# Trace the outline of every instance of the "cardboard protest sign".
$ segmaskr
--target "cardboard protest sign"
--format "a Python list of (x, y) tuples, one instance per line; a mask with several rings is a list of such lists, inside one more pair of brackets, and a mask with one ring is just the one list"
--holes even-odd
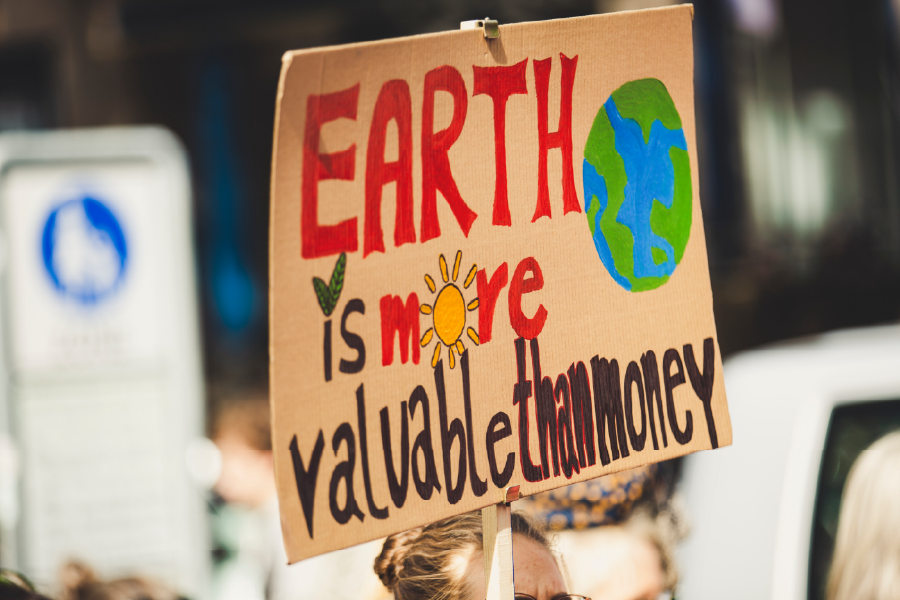
[(285, 56), (278, 96), (272, 175), (270, 337), (275, 459), (285, 541), (292, 562), (503, 501), (507, 486), (520, 485), (524, 495), (732, 442), (714, 321), (699, 195), (693, 101), (692, 8), (681, 7), (500, 27), (500, 39), (487, 40), (480, 30), (455, 31), (395, 40), (293, 52)]

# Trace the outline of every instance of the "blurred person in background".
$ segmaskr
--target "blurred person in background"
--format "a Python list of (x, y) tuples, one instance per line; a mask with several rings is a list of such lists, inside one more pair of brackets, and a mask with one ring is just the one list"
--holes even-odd
[(59, 600), (185, 600), (171, 589), (152, 579), (144, 577), (124, 577), (116, 579), (104, 580), (99, 579), (91, 568), (84, 564), (76, 561), (70, 561), (61, 568), (60, 579), (62, 591)]
[(654, 517), (647, 510), (638, 509), (622, 524), (602, 526), (579, 532), (570, 532), (560, 536), (559, 545), (572, 571), (572, 584), (596, 600), (655, 600), (670, 597), (678, 581), (678, 573), (674, 560), (675, 547), (680, 537), (674, 524), (671, 513), (664, 512)]
[(227, 555), (217, 566), (213, 583), (213, 600), (362, 600), (382, 595), (384, 590), (370, 569), (381, 543), (374, 542), (331, 553), (289, 565), (283, 543), (275, 482), (268, 395), (263, 392), (230, 394), (213, 403), (211, 435), (222, 457), (221, 473), (214, 489), (227, 504), (215, 518), (214, 530)]
[(20, 573), (5, 569), (0, 569), (0, 597), (4, 600), (49, 600), (48, 598), (37, 593), (32, 583)]
[(679, 498), (673, 491), (678, 474), (678, 462), (669, 462), (643, 466), (536, 495), (520, 501), (533, 516), (558, 533), (558, 548), (565, 557), (573, 587), (597, 600), (653, 600), (671, 596), (678, 581), (678, 570), (675, 561), (676, 544), (688, 533)]
[(851, 468), (841, 506), (833, 560), (827, 588), (827, 600), (895, 600), (900, 598), (900, 430), (881, 438), (864, 451)]

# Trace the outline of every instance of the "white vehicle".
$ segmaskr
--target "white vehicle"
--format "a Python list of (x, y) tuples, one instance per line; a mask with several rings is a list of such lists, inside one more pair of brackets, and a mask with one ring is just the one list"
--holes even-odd
[(686, 457), (682, 487), (693, 529), (681, 549), (682, 578), (677, 595), (682, 600), (700, 600), (726, 597), (734, 599), (823, 600), (844, 483), (850, 467), (860, 452), (886, 433), (900, 428), (900, 325), (841, 331), (739, 355), (725, 362), (724, 371), (734, 435), (733, 447)]

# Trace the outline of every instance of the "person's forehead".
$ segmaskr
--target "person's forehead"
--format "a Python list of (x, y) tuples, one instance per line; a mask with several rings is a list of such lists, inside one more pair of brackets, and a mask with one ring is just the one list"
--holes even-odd
[(513, 555), (515, 571), (515, 590), (532, 596), (540, 600), (551, 598), (557, 594), (566, 592), (565, 584), (555, 559), (551, 552), (540, 543), (520, 535), (513, 535)]

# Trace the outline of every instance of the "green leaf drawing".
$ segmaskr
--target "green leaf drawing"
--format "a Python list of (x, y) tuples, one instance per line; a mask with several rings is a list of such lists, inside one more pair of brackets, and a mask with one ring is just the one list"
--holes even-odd
[(342, 291), (346, 266), (346, 253), (342, 253), (339, 257), (336, 263), (330, 280), (330, 284), (326, 285), (324, 281), (317, 277), (313, 277), (313, 286), (320, 306), (323, 312), (326, 317), (330, 316), (334, 310), (336, 306)]
[(329, 288), (322, 279), (315, 277), (313, 279), (313, 284), (319, 304), (325, 316), (330, 316), (336, 303), (333, 299)]
[(341, 253), (336, 263), (330, 282), (330, 291), (334, 300), (335, 305), (336, 304), (341, 294), (343, 285), (347, 258), (346, 253)]

